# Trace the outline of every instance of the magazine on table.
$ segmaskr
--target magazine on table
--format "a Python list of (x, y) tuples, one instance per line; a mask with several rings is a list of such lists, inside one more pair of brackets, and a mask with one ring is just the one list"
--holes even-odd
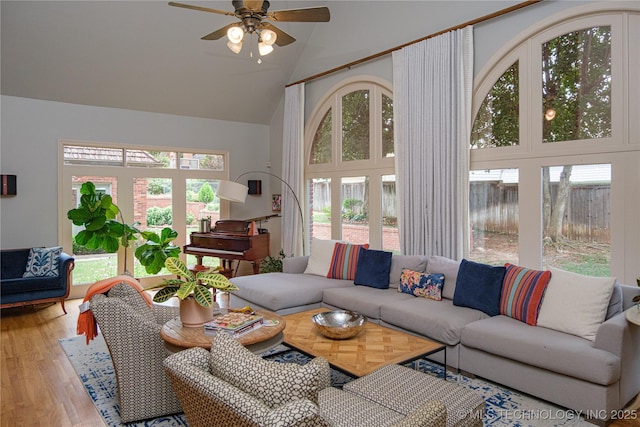
[(235, 312), (230, 312), (228, 313), (214, 316), (213, 320), (205, 323), (204, 327), (205, 333), (214, 334), (219, 331), (227, 333), (235, 336), (239, 336), (243, 334), (259, 328), (262, 326), (263, 318), (261, 315)]

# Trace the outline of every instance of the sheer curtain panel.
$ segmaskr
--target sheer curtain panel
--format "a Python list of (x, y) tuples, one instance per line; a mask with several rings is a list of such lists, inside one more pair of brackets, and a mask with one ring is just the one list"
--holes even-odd
[[(283, 138), (282, 179), (289, 184), (300, 201), (304, 213), (305, 199), (303, 177), (304, 164), (303, 160), (304, 144), (304, 82), (285, 88), (285, 95)], [(304, 255), (303, 239), (305, 239), (302, 228), (304, 224), (294, 196), (283, 183), (281, 190), (282, 200), (282, 243), (284, 252), (287, 257), (294, 255)]]
[(463, 29), (446, 33), (406, 47), (393, 53), (394, 103), (396, 174), (398, 181), (397, 198), (401, 251), (406, 254), (439, 255), (461, 260), (468, 235), (467, 224), (469, 152), (473, 66), (473, 28), (469, 26)]

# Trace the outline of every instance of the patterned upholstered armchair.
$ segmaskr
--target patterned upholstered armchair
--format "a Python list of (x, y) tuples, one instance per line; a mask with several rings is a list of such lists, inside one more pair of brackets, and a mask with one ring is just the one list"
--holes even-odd
[(167, 353), (159, 333), (163, 323), (179, 315), (178, 308), (154, 305), (150, 308), (137, 291), (130, 286), (123, 283), (115, 285), (107, 294), (95, 294), (91, 300), (91, 309), (110, 352), (116, 374), (121, 418), (124, 423), (181, 412), (182, 409), (172, 389), (171, 384), (162, 367), (162, 363)]
[(358, 396), (329, 386), (330, 378), (330, 368), (325, 358), (317, 357), (305, 365), (277, 362), (265, 360), (247, 350), (234, 339), (226, 334), (220, 334), (215, 338), (210, 352), (200, 348), (192, 348), (175, 354), (165, 359), (164, 365), (183, 408), (190, 427), (219, 426), (349, 426), (446, 427), (446, 409), (441, 402), (432, 401), (417, 408), (407, 416)]

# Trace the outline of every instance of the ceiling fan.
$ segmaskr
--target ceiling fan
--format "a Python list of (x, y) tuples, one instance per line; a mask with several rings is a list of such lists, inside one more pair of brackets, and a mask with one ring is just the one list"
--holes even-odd
[(269, 54), (273, 49), (273, 44), (280, 46), (285, 46), (294, 42), (294, 38), (271, 23), (265, 21), (284, 22), (327, 22), (331, 19), (328, 7), (315, 7), (272, 11), (268, 11), (270, 4), (268, 0), (232, 0), (234, 12), (174, 2), (168, 2), (172, 6), (230, 16), (234, 16), (241, 21), (229, 24), (201, 38), (203, 40), (217, 40), (226, 35), (228, 39), (227, 47), (235, 53), (240, 53), (245, 34), (258, 34), (258, 49), (261, 56)]

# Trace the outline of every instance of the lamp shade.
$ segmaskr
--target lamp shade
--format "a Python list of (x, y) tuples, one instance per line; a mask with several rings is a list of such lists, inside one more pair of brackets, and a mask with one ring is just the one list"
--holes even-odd
[(216, 195), (219, 199), (228, 200), (233, 202), (237, 202), (244, 203), (246, 199), (248, 192), (248, 187), (242, 184), (235, 182), (225, 180), (221, 180), (218, 184)]

